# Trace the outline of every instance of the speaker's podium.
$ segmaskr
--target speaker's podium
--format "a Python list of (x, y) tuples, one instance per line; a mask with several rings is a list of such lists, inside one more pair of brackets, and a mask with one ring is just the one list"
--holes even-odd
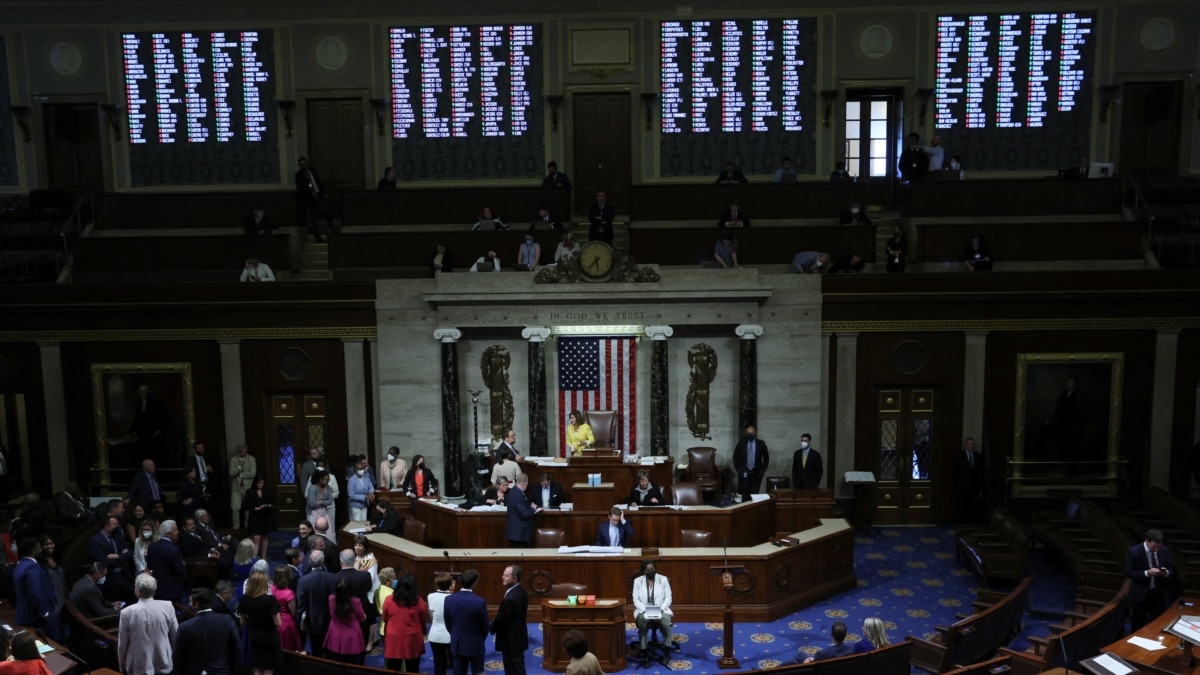
[(562, 647), (563, 636), (571, 630), (579, 630), (587, 640), (589, 649), (597, 658), (605, 673), (623, 670), (626, 665), (625, 626), (625, 600), (597, 598), (594, 604), (571, 604), (565, 599), (553, 599), (544, 601), (542, 608), (544, 645), (543, 650), (543, 668), (552, 672), (565, 672), (571, 658)]

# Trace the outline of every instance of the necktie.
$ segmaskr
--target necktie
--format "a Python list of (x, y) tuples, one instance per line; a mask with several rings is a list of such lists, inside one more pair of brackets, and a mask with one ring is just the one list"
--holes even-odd
[(968, 464), (970, 468), (973, 468), (974, 462), (974, 456), (973, 458), (974, 453), (970, 451), (966, 451), (967, 453)]
[(207, 477), (205, 469), (205, 463), (204, 458), (197, 456), (197, 462), (199, 478), (200, 482), (202, 483), (207, 481)]
[(755, 442), (751, 441), (748, 445), (748, 455), (747, 468), (752, 470), (755, 466), (756, 451)]
[(152, 499), (157, 502), (160, 498), (160, 494), (159, 487), (156, 480), (151, 474), (149, 478)]
[(114, 553), (119, 553), (116, 543), (114, 538), (111, 535), (108, 537)]
[(806, 465), (808, 456), (808, 452), (807, 450), (803, 453), (802, 458), (802, 468), (806, 468)]
[[(1156, 551), (1150, 551), (1150, 560), (1151, 568), (1158, 568), (1158, 563)], [(1150, 588), (1156, 588), (1156, 581), (1155, 577), (1150, 577)]]
[(619, 536), (617, 528), (614, 526), (610, 525), (610, 545), (615, 546), (619, 545)]

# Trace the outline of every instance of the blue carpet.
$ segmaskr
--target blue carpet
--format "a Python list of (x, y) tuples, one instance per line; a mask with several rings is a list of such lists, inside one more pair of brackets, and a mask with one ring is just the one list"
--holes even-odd
[[(795, 662), (799, 654), (811, 655), (831, 642), (829, 632), (835, 621), (843, 621), (849, 630), (848, 642), (860, 641), (863, 619), (873, 616), (883, 619), (893, 643), (910, 634), (929, 638), (935, 635), (935, 626), (955, 623), (957, 613), (971, 613), (970, 605), (981, 585), (970, 570), (955, 560), (953, 528), (931, 527), (876, 527), (871, 536), (858, 535), (855, 540), (855, 572), (858, 579), (857, 588), (773, 622), (737, 624), (735, 634), (735, 654), (743, 670), (764, 669)], [(1061, 613), (1073, 606), (1074, 586), (1065, 572), (1038, 549), (1031, 552), (1027, 572), (1035, 575), (1030, 611), (1025, 618), (1022, 632), (1010, 647), (1022, 650), (1028, 646), (1028, 635), (1049, 635), (1048, 624), (1061, 620)], [(717, 663), (722, 655), (723, 627), (721, 623), (677, 623), (673, 630), (681, 651), (673, 652), (669, 670), (656, 663), (641, 671), (628, 667), (624, 672), (645, 672), (657, 675), (669, 672), (720, 673)], [(530, 673), (546, 673), (541, 664), (543, 645), (541, 625), (531, 624), (527, 666)], [(273, 563), (281, 560), (285, 536), (278, 532), (271, 537), (270, 557)], [(503, 671), (501, 656), (490, 650), (485, 658), (487, 671)], [(427, 651), (421, 662), (422, 672), (432, 673), (432, 658)], [(367, 665), (383, 667), (383, 657), (367, 657)], [(627, 624), (627, 640), (635, 640), (637, 631), (632, 623)], [(1002, 591), (1011, 588), (1011, 584), (991, 587)]]

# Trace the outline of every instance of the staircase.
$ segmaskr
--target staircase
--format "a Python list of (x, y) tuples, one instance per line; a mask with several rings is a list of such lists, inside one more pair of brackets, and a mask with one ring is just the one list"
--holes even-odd
[(301, 281), (326, 281), (332, 279), (332, 273), (329, 268), (328, 242), (319, 243), (309, 238), (301, 254), (300, 271), (292, 276), (292, 280)]

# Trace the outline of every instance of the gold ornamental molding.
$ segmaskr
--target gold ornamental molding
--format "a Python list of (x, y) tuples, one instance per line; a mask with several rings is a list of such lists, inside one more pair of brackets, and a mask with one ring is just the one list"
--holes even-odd
[(947, 320), (861, 321), (822, 321), (822, 332), (828, 334), (839, 333), (961, 331), (1038, 331), (1160, 329), (1179, 329), (1200, 328), (1200, 317), (1148, 317), (1142, 318), (1043, 319)]
[(356, 339), (376, 339), (378, 329), (374, 326), (357, 327), (302, 327), (280, 328), (223, 328), (167, 329), (140, 329), (60, 331), (0, 331), (0, 342), (77, 342), (176, 340), (235, 340), (319, 338)]

